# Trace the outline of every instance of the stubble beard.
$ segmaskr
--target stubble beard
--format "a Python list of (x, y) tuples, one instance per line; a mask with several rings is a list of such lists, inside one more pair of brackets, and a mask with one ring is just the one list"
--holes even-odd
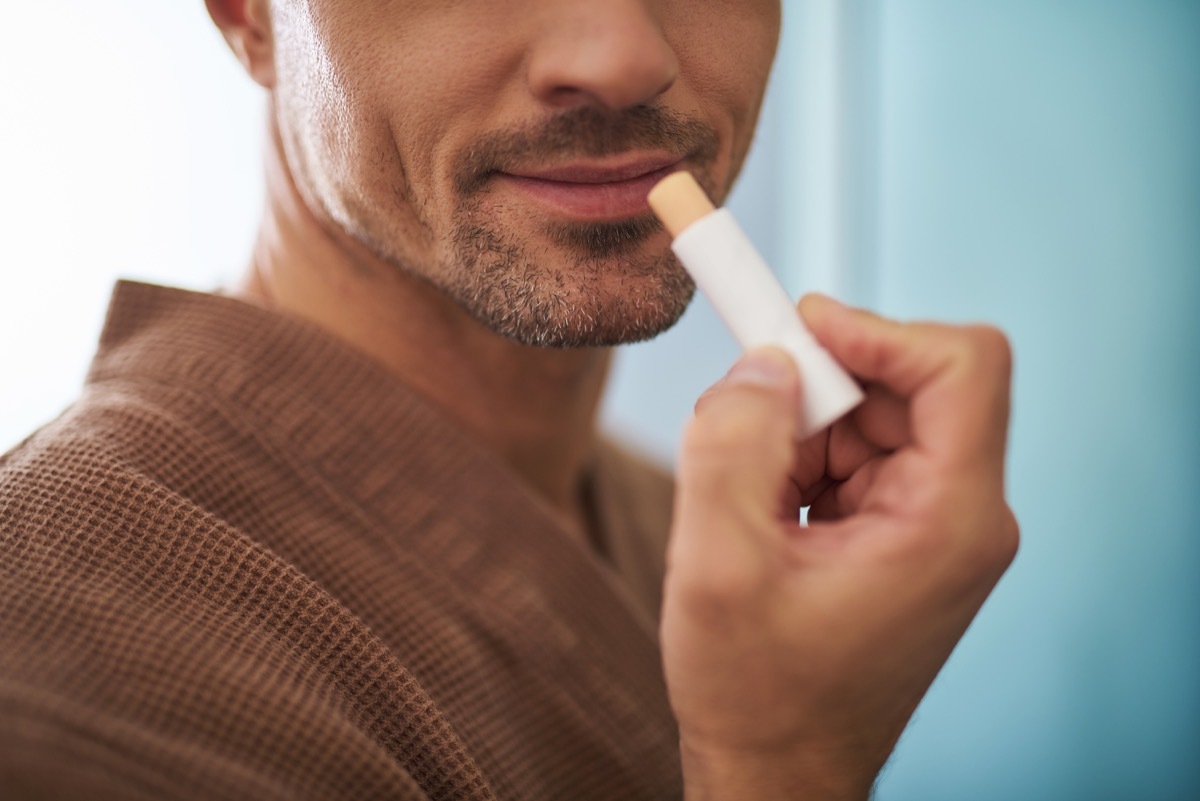
[(475, 319), (497, 333), (526, 345), (561, 348), (612, 346), (650, 339), (674, 325), (684, 313), (694, 294), (695, 284), (670, 252), (649, 253), (645, 242), (661, 229), (650, 217), (612, 223), (547, 227), (548, 246), (535, 247), (486, 222), (478, 209), (463, 209), (457, 219), (441, 289)]
[[(525, 230), (515, 231), (500, 221), (508, 210), (489, 205), (485, 199), (490, 179), (507, 165), (569, 154), (603, 156), (643, 146), (684, 153), (702, 183), (709, 184), (707, 169), (716, 158), (717, 137), (710, 127), (657, 109), (643, 107), (610, 113), (586, 107), (568, 112), (529, 130), (500, 133), (479, 141), (465, 156), (453, 182), (458, 201), (447, 236), (439, 237), (406, 186), (396, 188), (400, 204), (415, 210), (423, 230), (435, 241), (441, 240), (439, 263), (420, 268), (359, 226), (352, 234), (400, 271), (432, 285), (482, 325), (524, 345), (560, 348), (599, 347), (642, 341), (662, 333), (679, 321), (695, 294), (695, 283), (666, 246), (660, 223), (650, 214), (624, 220), (590, 223), (526, 220)], [(657, 247), (650, 241), (656, 237), (665, 244)]]

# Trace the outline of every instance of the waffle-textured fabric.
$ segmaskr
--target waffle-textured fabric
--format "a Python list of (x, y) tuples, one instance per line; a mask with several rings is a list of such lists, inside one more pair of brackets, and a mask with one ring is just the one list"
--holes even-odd
[(67, 412), (0, 460), (0, 798), (6, 799), (581, 799), (663, 799), (681, 796), (677, 735), (668, 706), (655, 633), (671, 489), (669, 477), (609, 444), (599, 448), (588, 483), (601, 536), (585, 545), (510, 471), (411, 389), (351, 347), (306, 323), (229, 298), (124, 282), (117, 287), (99, 350), (81, 397)]

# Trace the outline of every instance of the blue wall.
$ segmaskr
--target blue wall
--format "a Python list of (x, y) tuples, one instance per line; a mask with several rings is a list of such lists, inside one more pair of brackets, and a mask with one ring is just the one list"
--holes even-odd
[(877, 241), (878, 263), (869, 303), (894, 316), (994, 320), (1010, 332), (1018, 355), (1009, 493), (1023, 525), (1023, 552), (916, 717), (879, 789), (880, 801), (963, 799), (1007, 801), (1162, 801), (1200, 798), (1200, 321), (1200, 3), (1183, 0), (911, 0), (880, 4), (878, 225), (863, 234)]

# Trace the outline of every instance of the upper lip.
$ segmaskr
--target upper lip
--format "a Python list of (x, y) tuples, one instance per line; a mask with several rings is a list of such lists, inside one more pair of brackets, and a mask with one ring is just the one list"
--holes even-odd
[(604, 158), (578, 160), (559, 165), (548, 166), (542, 165), (503, 169), (504, 173), (517, 177), (568, 183), (597, 184), (618, 182), (634, 179), (678, 165), (682, 160), (681, 156), (669, 154), (628, 153)]

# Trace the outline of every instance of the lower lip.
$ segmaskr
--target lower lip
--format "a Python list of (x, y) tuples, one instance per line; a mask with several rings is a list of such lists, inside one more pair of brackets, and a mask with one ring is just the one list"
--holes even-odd
[(503, 173), (496, 175), (498, 183), (530, 198), (557, 215), (584, 221), (618, 220), (648, 213), (647, 195), (660, 180), (676, 170), (677, 166), (669, 166), (631, 179), (601, 183), (585, 183), (549, 180), (511, 175)]

